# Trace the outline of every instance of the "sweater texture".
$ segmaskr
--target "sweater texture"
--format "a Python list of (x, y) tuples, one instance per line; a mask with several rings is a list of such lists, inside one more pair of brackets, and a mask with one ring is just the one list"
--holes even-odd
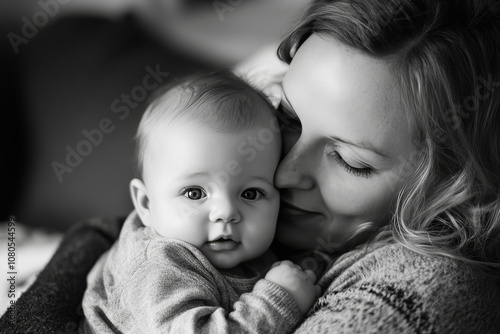
[(469, 333), (496, 334), (500, 333), (500, 295), (498, 281), (473, 266), (446, 257), (421, 255), (398, 244), (371, 244), (342, 255), (327, 271), (319, 281), (323, 294), (310, 311), (305, 320), (296, 330), (296, 334), (331, 333), (420, 333), (452, 334)]
[(185, 242), (159, 236), (149, 228), (144, 226), (134, 211), (124, 224), (119, 240), (97, 263), (88, 276), (88, 286), (83, 301), (83, 307), (85, 318), (80, 327), (80, 333), (148, 333), (288, 333), (298, 324), (301, 317), (299, 309), (293, 298), (280, 286), (262, 278), (275, 260), (270, 251), (258, 258), (239, 266), (239, 270), (249, 274), (242, 276), (217, 270), (197, 248)]
[[(329, 268), (319, 281), (324, 292), (294, 333), (387, 333), (500, 333), (500, 297), (498, 284), (473, 267), (445, 258), (423, 256), (410, 251), (399, 245), (374, 245), (367, 248), (361, 248), (343, 255)], [(86, 285), (86, 276), (98, 257), (107, 250), (118, 236), (124, 220), (115, 218), (100, 218), (83, 221), (66, 234), (57, 252), (35, 282), (16, 302), (16, 320), (12, 322), (7, 312), (0, 319), (0, 333), (23, 334), (76, 333), (82, 314), (80, 306)]]

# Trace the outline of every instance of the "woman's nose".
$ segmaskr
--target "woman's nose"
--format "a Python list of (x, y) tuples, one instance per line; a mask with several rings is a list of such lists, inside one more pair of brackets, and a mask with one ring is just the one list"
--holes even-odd
[(314, 162), (313, 155), (311, 151), (311, 148), (306, 145), (299, 139), (287, 153), (279, 164), (275, 173), (275, 186), (281, 189), (292, 188), (296, 188), (304, 190), (308, 190), (314, 188), (314, 170), (313, 172)]
[(209, 220), (214, 223), (218, 222), (222, 222), (226, 223), (229, 222), (234, 223), (238, 223), (241, 219), (240, 214), (236, 206), (231, 199), (227, 198), (217, 198), (212, 200), (212, 207), (209, 216)]

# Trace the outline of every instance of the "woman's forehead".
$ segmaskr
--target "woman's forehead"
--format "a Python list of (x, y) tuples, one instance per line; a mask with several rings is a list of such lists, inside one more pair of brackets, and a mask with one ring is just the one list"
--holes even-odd
[(313, 35), (300, 47), (292, 61), (283, 85), (286, 91), (287, 86), (301, 84), (310, 88), (316, 98), (321, 97), (332, 102), (354, 105), (358, 108), (369, 109), (376, 105), (383, 109), (394, 106), (400, 99), (393, 99), (398, 96), (399, 91), (396, 80), (385, 61), (368, 57), (355, 50), (348, 48), (336, 40), (331, 38), (327, 39)]
[(368, 57), (345, 46), (336, 40), (313, 35), (297, 50), (283, 83), (284, 94), (299, 117), (306, 132), (308, 127), (316, 133), (326, 136), (346, 138), (348, 141), (369, 143), (381, 151), (394, 151), (397, 155), (401, 154), (402, 146), (409, 144), (408, 125), (401, 101), (399, 88), (396, 80), (388, 66), (384, 61)]

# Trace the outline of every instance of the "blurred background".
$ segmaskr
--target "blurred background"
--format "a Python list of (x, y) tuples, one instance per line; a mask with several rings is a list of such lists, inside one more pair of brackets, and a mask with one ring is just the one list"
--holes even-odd
[(135, 170), (133, 137), (148, 96), (153, 88), (176, 77), (214, 67), (230, 67), (246, 60), (264, 47), (277, 43), (310, 1), (304, 0), (107, 0), (50, 0), (24, 1), (0, 0), (0, 7), (0, 58), (1, 134), (1, 183), (4, 194), (0, 210), (2, 222), (12, 215), (26, 226), (47, 228), (63, 232), (74, 223), (93, 216), (126, 215), (132, 210), (128, 187)]

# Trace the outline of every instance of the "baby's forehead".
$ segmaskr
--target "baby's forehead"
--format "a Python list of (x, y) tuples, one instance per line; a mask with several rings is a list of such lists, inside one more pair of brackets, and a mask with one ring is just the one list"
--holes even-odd
[[(236, 79), (232, 78), (210, 78), (206, 76), (199, 80), (195, 78), (194, 82), (181, 84), (167, 90), (160, 91), (146, 111), (140, 124), (137, 137), (138, 141), (137, 151), (139, 166), (141, 170), (148, 161), (147, 157), (156, 151), (158, 142), (168, 137), (173, 141), (186, 140), (194, 130), (192, 129), (183, 133), (178, 133), (177, 137), (164, 135), (171, 132), (183, 124), (195, 124), (206, 133), (214, 133), (231, 135), (249, 130), (260, 130), (272, 127), (276, 128), (276, 120), (272, 106), (262, 94)], [(200, 143), (205, 143), (204, 138), (198, 138)]]
[(212, 99), (200, 100), (193, 102), (185, 101), (186, 97), (180, 96), (169, 92), (167, 97), (163, 98), (150, 107), (152, 110), (149, 114), (149, 121), (144, 124), (144, 130), (150, 130), (145, 133), (147, 137), (152, 133), (156, 132), (167, 131), (174, 127), (188, 123), (192, 123), (197, 124), (201, 127), (218, 133), (233, 134), (237, 132), (244, 131), (253, 130), (261, 128), (269, 128), (276, 119), (274, 108), (258, 95), (252, 94), (247, 94), (236, 97), (231, 96), (224, 100), (219, 99), (215, 100)]
[(159, 126), (151, 134), (144, 151), (144, 168), (158, 170), (158, 164), (164, 164), (171, 168), (171, 164), (184, 164), (186, 170), (192, 173), (201, 173), (208, 171), (215, 173), (219, 170), (232, 171), (237, 170), (244, 166), (248, 169), (260, 170), (258, 166), (254, 168), (253, 164), (266, 164), (268, 160), (274, 161), (279, 158), (281, 150), (281, 133), (273, 132), (269, 123), (260, 121), (250, 127), (242, 128), (237, 131), (221, 131), (213, 128), (205, 123), (196, 120), (178, 119), (170, 123)]
[[(160, 122), (148, 134), (148, 140), (144, 148), (147, 150), (154, 150), (160, 147), (164, 147), (177, 150), (181, 147), (186, 146), (190, 142), (197, 147), (204, 147), (212, 152), (216, 151), (220, 147), (227, 147), (227, 143), (234, 143), (234, 148), (239, 151), (239, 147), (246, 143), (259, 146), (258, 142), (267, 145), (277, 138), (281, 138), (281, 133), (277, 128), (274, 116), (271, 115), (266, 118), (258, 119), (253, 123), (238, 127), (233, 128), (229, 127), (225, 128), (203, 120), (186, 117), (181, 117)], [(189, 154), (188, 150), (183, 153)]]

